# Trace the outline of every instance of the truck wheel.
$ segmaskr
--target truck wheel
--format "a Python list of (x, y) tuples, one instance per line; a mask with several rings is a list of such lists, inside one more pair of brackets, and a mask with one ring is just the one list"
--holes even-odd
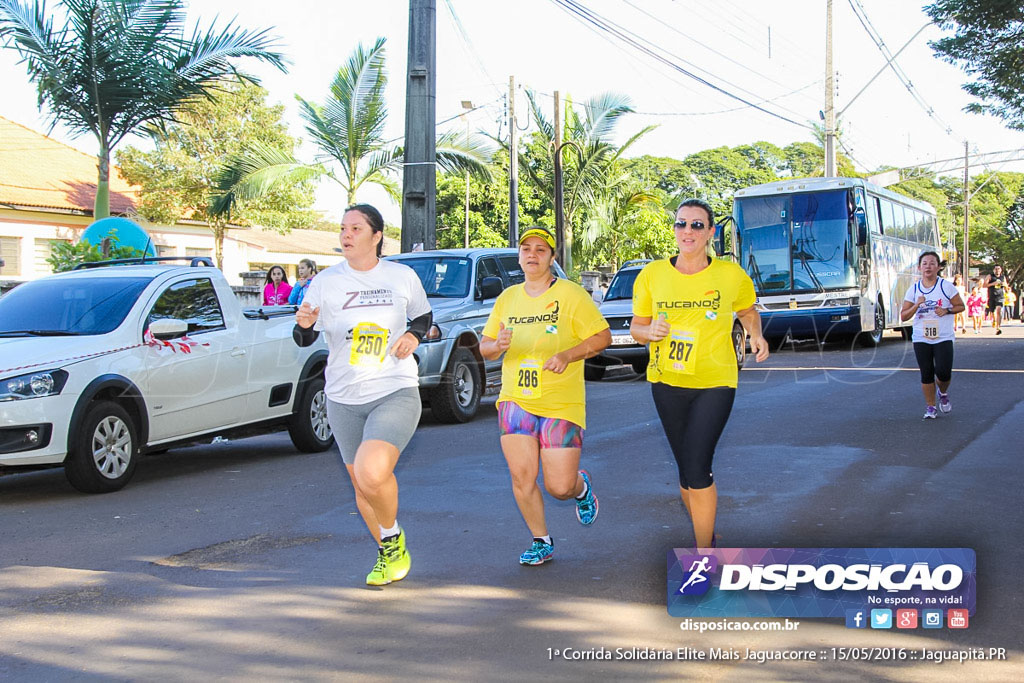
[(746, 353), (746, 333), (739, 321), (733, 323), (732, 334), (732, 340), (738, 369), (742, 369), (744, 365)]
[(70, 447), (64, 466), (66, 477), (73, 487), (85, 493), (104, 493), (118, 490), (125, 486), (134, 473), (140, 450), (135, 426), (127, 411), (114, 401), (99, 401), (90, 406), (85, 413), (77, 431), (70, 439)]
[(325, 381), (323, 377), (317, 377), (307, 382), (288, 425), (289, 435), (295, 447), (302, 452), (321, 452), (330, 448), (335, 441), (327, 417), (327, 399), (325, 391)]
[(606, 367), (602, 365), (584, 362), (584, 379), (587, 381), (598, 381), (602, 380), (605, 374)]
[(482, 391), (482, 385), (479, 368), (476, 359), (468, 349), (461, 347), (454, 350), (447, 370), (442, 377), (441, 384), (429, 390), (428, 399), (434, 416), (442, 423), (464, 423), (472, 420), (478, 409)]

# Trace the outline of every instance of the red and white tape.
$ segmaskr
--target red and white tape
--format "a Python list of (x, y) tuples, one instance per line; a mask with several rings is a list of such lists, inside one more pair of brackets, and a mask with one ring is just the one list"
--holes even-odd
[(177, 340), (171, 341), (160, 340), (153, 337), (150, 331), (146, 330), (143, 343), (55, 360), (23, 365), (0, 370), (0, 375), (15, 371), (30, 369), (38, 367), (60, 365), (70, 362), (111, 354), (146, 346), (159, 349), (169, 348), (173, 352), (191, 353), (193, 348), (203, 346), (209, 346), (209, 343), (194, 341), (186, 335)]

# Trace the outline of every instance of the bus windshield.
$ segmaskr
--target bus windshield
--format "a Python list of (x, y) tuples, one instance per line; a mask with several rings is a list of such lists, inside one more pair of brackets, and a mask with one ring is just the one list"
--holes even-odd
[(763, 294), (802, 291), (818, 291), (856, 286), (856, 248), (851, 244), (848, 200), (845, 189), (777, 196), (738, 198), (735, 205), (735, 216), (740, 234), (741, 263), (753, 280), (759, 292)]

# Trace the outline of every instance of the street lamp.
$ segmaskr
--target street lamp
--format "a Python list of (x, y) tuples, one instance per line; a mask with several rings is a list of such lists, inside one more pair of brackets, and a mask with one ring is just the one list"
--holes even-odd
[[(468, 169), (465, 174), (465, 214), (464, 237), (464, 247), (469, 248), (469, 215), (470, 193), (470, 176)], [(466, 122), (466, 142), (468, 148), (470, 139), (468, 112), (474, 109), (472, 101), (466, 100), (462, 100), (461, 105), (465, 112), (459, 116)]]

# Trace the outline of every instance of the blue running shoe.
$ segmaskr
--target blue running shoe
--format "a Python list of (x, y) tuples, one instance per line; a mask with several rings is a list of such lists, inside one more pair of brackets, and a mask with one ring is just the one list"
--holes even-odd
[(580, 523), (584, 525), (590, 525), (595, 521), (599, 511), (599, 503), (597, 497), (594, 495), (590, 479), (589, 474), (586, 470), (580, 470), (579, 473), (585, 481), (588, 491), (587, 495), (582, 499), (576, 499), (576, 515)]
[(539, 565), (553, 558), (553, 545), (538, 539), (534, 539), (531, 547), (522, 553), (520, 557), (520, 564), (527, 565)]

